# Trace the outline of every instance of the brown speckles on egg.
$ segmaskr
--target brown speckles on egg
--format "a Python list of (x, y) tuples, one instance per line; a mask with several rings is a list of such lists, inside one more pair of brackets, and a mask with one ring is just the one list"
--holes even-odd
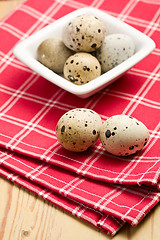
[[(135, 45), (133, 41), (128, 35), (120, 34), (111, 34), (106, 36), (104, 41), (98, 51), (96, 51), (96, 55), (99, 61), (100, 60), (101, 61), (102, 69), (103, 72), (106, 72), (120, 64), (124, 61), (131, 57), (134, 54), (135, 50)], [(130, 45), (130, 50), (129, 48)]]
[[(73, 19), (71, 25), (66, 25), (63, 31), (62, 38), (66, 46), (73, 49), (75, 51), (87, 52), (91, 52), (95, 49), (97, 49), (101, 46), (106, 34), (106, 28), (102, 21), (100, 19), (96, 18), (92, 15), (88, 14), (83, 14), (85, 15), (78, 16)], [(77, 41), (81, 44), (77, 49)]]
[(79, 32), (80, 30), (80, 28), (76, 27), (76, 31)]
[(73, 83), (74, 83), (79, 80), (77, 79), (72, 75), (68, 75), (67, 79), (68, 77), (68, 81), (69, 80)]
[(56, 132), (57, 138), (60, 144), (65, 148), (68, 150), (78, 152), (84, 151), (94, 144), (97, 140), (99, 135), (99, 131), (101, 126), (101, 119), (99, 115), (95, 112), (93, 110), (82, 108), (78, 108), (80, 109), (75, 109), (68, 111), (68, 115), (64, 114), (59, 120), (57, 124), (61, 128), (58, 128)]
[(65, 63), (64, 68), (64, 77), (71, 82), (75, 84), (79, 85), (87, 83), (92, 80), (100, 76), (101, 74), (101, 69), (100, 65), (98, 61), (95, 57), (88, 53), (77, 53), (73, 55), (68, 59), (67, 60), (67, 66)]
[(94, 42), (91, 46), (92, 48), (96, 48), (97, 44), (95, 43)]
[(134, 146), (130, 146), (129, 149), (129, 150), (133, 150), (134, 148)]
[(94, 114), (96, 113), (91, 110), (89, 111), (93, 114)]
[[(148, 130), (144, 124), (136, 119), (130, 116), (125, 115), (121, 114), (123, 115), (115, 115), (107, 119), (102, 126), (100, 130), (100, 139), (102, 144), (107, 151), (115, 155), (122, 156), (127, 156), (136, 153), (136, 152), (141, 150), (147, 143), (149, 137), (149, 133)], [(136, 124), (139, 123), (138, 125)], [(114, 129), (115, 131), (112, 130)]]
[(83, 66), (83, 70), (86, 71), (87, 70), (87, 66)]
[(144, 143), (144, 147), (147, 143), (147, 142), (146, 140)]
[(111, 131), (109, 130), (108, 129), (105, 133), (106, 138), (109, 138), (111, 135)]
[(94, 129), (92, 133), (94, 134), (92, 135), (96, 135), (96, 130)]
[[(65, 130), (65, 125), (63, 125), (61, 129), (61, 133), (63, 133)], [(58, 130), (58, 129), (57, 128), (57, 130)]]

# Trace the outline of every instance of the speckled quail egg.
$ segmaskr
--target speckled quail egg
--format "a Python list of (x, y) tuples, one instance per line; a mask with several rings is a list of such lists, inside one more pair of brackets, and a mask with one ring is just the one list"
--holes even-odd
[(82, 53), (77, 53), (69, 57), (65, 63), (63, 73), (64, 71), (64, 77), (71, 82), (77, 85), (81, 85), (87, 83), (101, 75), (101, 67), (97, 58), (88, 53), (80, 52)]
[(101, 20), (94, 16), (89, 14), (85, 14), (78, 16), (71, 20), (64, 28), (62, 37), (65, 45), (69, 48), (77, 52), (81, 51), (90, 52), (94, 51), (94, 50), (99, 48), (104, 40), (106, 33), (106, 28), (104, 24)]
[(45, 40), (38, 46), (37, 53), (37, 60), (47, 67), (48, 68), (59, 74), (63, 72), (63, 67), (65, 62), (69, 56), (73, 54), (73, 51), (72, 51), (65, 46), (63, 42), (59, 39), (53, 38), (49, 38)]
[(86, 150), (97, 142), (99, 135), (100, 128), (102, 123), (100, 116), (94, 111), (90, 109), (82, 108), (76, 108), (65, 113), (59, 120), (56, 127), (56, 131), (57, 139), (62, 146), (66, 149), (70, 151), (78, 152), (82, 152)]
[(111, 69), (115, 67), (133, 55), (135, 51), (135, 45), (131, 37), (127, 35), (123, 34), (111, 34), (106, 36), (104, 41), (101, 47), (97, 50), (96, 55), (100, 63), (102, 68), (102, 72), (106, 72)]
[(127, 115), (114, 115), (106, 120), (103, 124), (100, 131), (100, 139), (103, 146), (108, 152), (114, 155), (121, 156), (127, 156), (135, 153), (139, 151), (146, 145), (149, 138), (149, 132), (147, 128), (143, 123), (132, 117)]

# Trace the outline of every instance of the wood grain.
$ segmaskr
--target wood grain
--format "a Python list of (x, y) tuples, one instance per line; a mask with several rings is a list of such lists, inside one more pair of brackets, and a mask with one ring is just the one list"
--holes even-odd
[[(98, 231), (90, 225), (74, 217), (41, 198), (1, 177), (0, 178), (0, 240), (111, 240), (112, 238), (105, 235), (105, 234)], [(112, 239), (116, 240), (160, 240), (160, 229), (159, 225), (160, 221), (160, 204), (154, 208), (136, 228), (134, 228), (128, 225), (124, 226), (120, 232)], [(0, 18), (2, 18), (18, 5), (23, 0), (15, 1), (0, 1)]]
[(0, 1), (0, 19), (1, 19), (14, 9), (14, 8), (22, 2), (24, 1), (22, 0), (17, 1), (11, 0), (13, 1)]

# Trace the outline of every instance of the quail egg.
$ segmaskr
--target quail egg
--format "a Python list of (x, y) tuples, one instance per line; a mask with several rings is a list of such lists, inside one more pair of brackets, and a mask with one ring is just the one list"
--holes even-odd
[(80, 53), (76, 53), (68, 58), (64, 65), (64, 77), (71, 82), (77, 85), (81, 85), (87, 83), (101, 75), (101, 67), (99, 61), (96, 59), (97, 58), (88, 53), (82, 52)]
[(102, 72), (106, 72), (111, 69), (115, 67), (133, 55), (135, 51), (135, 45), (131, 37), (127, 35), (123, 34), (117, 34), (111, 34), (106, 36), (104, 41), (101, 47), (97, 50), (96, 55), (100, 63), (102, 68)]
[(67, 24), (64, 28), (63, 32), (63, 36), (62, 38), (65, 45), (69, 48), (77, 52), (81, 51), (90, 52), (94, 51), (99, 48), (104, 40), (106, 33), (106, 28), (104, 24), (101, 20), (94, 16), (89, 14), (84, 14), (76, 17), (68, 23)]
[(59, 39), (53, 38), (49, 38), (45, 40), (38, 46), (37, 53), (37, 58), (39, 62), (40, 62), (48, 68), (52, 70), (57, 73), (61, 74), (63, 71), (63, 67), (65, 62), (69, 56), (73, 54), (73, 52), (65, 46), (63, 42)]
[(100, 131), (100, 139), (103, 146), (108, 152), (114, 155), (121, 156), (127, 156), (135, 153), (139, 151), (146, 145), (149, 138), (149, 132), (147, 128), (143, 123), (132, 117), (127, 115), (114, 115), (106, 120), (103, 124)]
[(62, 146), (66, 149), (70, 151), (77, 152), (82, 152), (86, 150), (97, 142), (99, 135), (100, 128), (102, 123), (100, 116), (94, 111), (90, 109), (84, 108), (76, 108), (65, 113), (59, 120), (56, 127), (56, 131), (57, 139)]

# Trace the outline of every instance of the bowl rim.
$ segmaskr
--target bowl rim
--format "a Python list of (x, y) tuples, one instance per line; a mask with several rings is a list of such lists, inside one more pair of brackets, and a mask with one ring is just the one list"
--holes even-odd
[[(111, 83), (137, 63), (143, 59), (153, 51), (155, 47), (154, 41), (146, 35), (133, 27), (122, 21), (114, 17), (102, 10), (91, 7), (85, 7), (74, 11), (62, 17), (50, 24), (49, 24), (40, 30), (34, 33), (24, 40), (18, 42), (18, 44), (14, 47), (13, 52), (16, 57), (17, 58), (31, 69), (40, 75), (54, 84), (71, 93), (77, 95), (81, 97), (87, 97), (93, 94)], [(35, 58), (30, 55), (28, 50), (29, 46), (35, 42), (35, 39), (52, 30), (54, 31), (58, 25), (65, 24), (71, 19), (81, 14), (85, 14), (86, 13), (101, 16), (102, 22), (104, 18), (115, 24), (117, 24), (126, 31), (124, 32), (130, 34), (139, 41), (143, 42), (142, 47), (139, 51), (135, 52), (135, 54), (123, 62), (107, 72), (102, 74), (98, 77), (87, 83), (83, 85), (77, 85), (68, 81), (63, 77), (54, 72), (43, 65)], [(120, 33), (124, 33), (123, 31)]]

